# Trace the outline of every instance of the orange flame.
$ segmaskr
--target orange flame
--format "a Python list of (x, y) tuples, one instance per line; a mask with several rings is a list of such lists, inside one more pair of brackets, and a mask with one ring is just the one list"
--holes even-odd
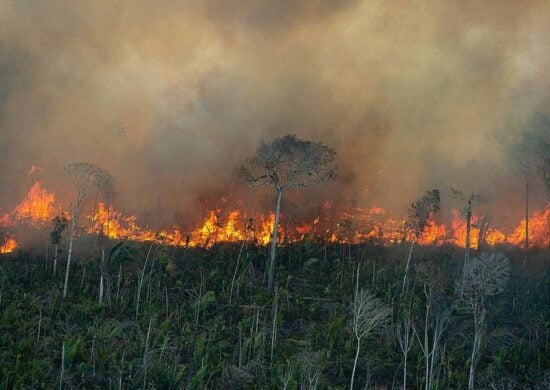
[(23, 200), (9, 213), (0, 216), (0, 225), (7, 226), (17, 221), (28, 220), (35, 224), (43, 223), (50, 220), (55, 216), (57, 211), (54, 205), (55, 198), (55, 194), (49, 192), (43, 187), (41, 181), (36, 181)]
[[(534, 212), (529, 219), (529, 247), (550, 248), (550, 205), (543, 210)], [(524, 243), (526, 235), (526, 222), (524, 218), (510, 236), (509, 241), (515, 245), (521, 245)]]
[[(271, 241), (275, 217), (273, 213), (256, 215), (251, 219), (243, 211), (215, 209), (208, 212), (203, 222), (186, 234), (178, 226), (168, 230), (154, 231), (139, 225), (137, 215), (125, 215), (104, 203), (98, 203), (92, 215), (87, 216), (86, 231), (91, 234), (102, 234), (111, 239), (162, 243), (175, 246), (208, 247), (221, 242), (236, 242), (253, 239), (261, 245), (268, 245)], [(380, 207), (364, 208), (339, 208), (327, 200), (320, 209), (320, 215), (310, 222), (284, 228), (279, 226), (279, 242), (293, 242), (306, 238), (321, 238), (334, 243), (360, 243), (372, 240), (384, 245), (389, 245), (409, 241), (413, 238), (412, 232), (407, 228), (404, 220), (389, 218), (385, 209)], [(48, 192), (38, 180), (30, 189), (26, 196), (12, 212), (0, 216), (0, 226), (6, 227), (13, 226), (18, 222), (30, 221), (31, 225), (41, 226), (59, 213), (60, 209), (55, 206), (55, 194)], [(466, 246), (466, 220), (458, 211), (453, 210), (453, 217), (449, 225), (438, 223), (432, 215), (417, 242), (421, 245), (428, 245), (448, 243), (462, 247)], [(550, 248), (550, 204), (544, 209), (534, 213), (529, 219), (530, 242), (532, 247)], [(491, 228), (485, 234), (484, 241), (491, 246), (507, 242), (516, 245), (522, 245), (525, 235), (525, 221), (521, 221), (518, 227), (509, 235), (499, 230)], [(470, 238), (471, 248), (476, 249), (479, 245), (479, 217), (472, 214)], [(18, 247), (14, 238), (2, 245), (3, 254)], [(223, 198), (222, 203), (227, 205), (227, 200)]]
[(18, 246), (17, 242), (12, 238), (8, 238), (0, 247), (0, 254), (5, 254), (13, 252)]

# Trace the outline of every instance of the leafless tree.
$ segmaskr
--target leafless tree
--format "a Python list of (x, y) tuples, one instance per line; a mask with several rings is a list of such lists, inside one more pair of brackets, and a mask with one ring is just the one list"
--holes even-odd
[(408, 272), (414, 246), (417, 240), (421, 235), (428, 223), (431, 216), (439, 211), (440, 207), (440, 193), (438, 189), (434, 189), (426, 192), (426, 194), (417, 201), (412, 203), (408, 211), (409, 216), (407, 223), (408, 227), (413, 235), (411, 241), (406, 264), (402, 287), (402, 293), (404, 292), (406, 285)]
[(403, 389), (407, 389), (407, 369), (408, 355), (411, 349), (414, 342), (413, 323), (410, 312), (410, 307), (407, 307), (404, 311), (403, 318), (401, 322), (397, 324), (396, 328), (396, 332), (399, 345), (401, 352), (403, 355)]
[(459, 289), (459, 297), (473, 317), (474, 335), (471, 355), (470, 359), (469, 382), (468, 389), (474, 389), (475, 372), (476, 366), (479, 360), (482, 342), (487, 332), (487, 310), (488, 298), (502, 292), (507, 282), (509, 275), (509, 261), (503, 254), (491, 254), (483, 253), (464, 266), (464, 277)]
[(489, 228), (491, 224), (493, 216), (489, 214), (484, 214), (478, 224), (479, 231), (478, 232), (478, 244), (477, 251), (479, 252), (483, 250), (483, 249), (487, 247), (487, 241), (486, 243), (487, 236), (489, 232)]
[(386, 306), (383, 302), (365, 290), (360, 290), (354, 295), (354, 299), (352, 307), (352, 330), (357, 342), (356, 353), (351, 378), (350, 389), (353, 389), (357, 362), (359, 357), (362, 340), (367, 338), (371, 335), (385, 326), (389, 319), (391, 314), (391, 309)]
[(496, 137), (496, 141), (511, 159), (524, 180), (525, 214), (525, 235), (524, 248), (527, 253), (529, 246), (529, 200), (531, 179), (538, 177), (544, 180), (550, 191), (550, 181), (549, 177), (550, 171), (550, 117), (542, 114), (535, 114), (522, 124), (514, 126), (510, 126), (503, 132), (499, 133)]
[(268, 291), (273, 294), (274, 286), (275, 260), (282, 193), (289, 189), (308, 186), (313, 183), (320, 183), (333, 179), (336, 174), (336, 152), (331, 148), (322, 144), (298, 139), (294, 134), (275, 139), (269, 143), (262, 141), (254, 156), (245, 160), (241, 165), (239, 171), (239, 176), (248, 186), (264, 185), (272, 187), (276, 190), (275, 219), (271, 240), (268, 270)]
[(450, 317), (450, 310), (434, 310), (433, 288), (429, 283), (424, 284), (425, 306), (425, 311), (424, 320), (420, 331), (413, 325), (413, 331), (416, 338), (420, 345), (425, 362), (425, 389), (427, 390), (431, 388), (435, 371), (439, 362), (440, 343), (444, 332), (449, 323)]
[(545, 183), (549, 197), (550, 195), (550, 143), (547, 147), (548, 152), (548, 156), (544, 159), (540, 169), (541, 175)]
[(85, 162), (78, 162), (65, 165), (64, 170), (68, 175), (76, 191), (76, 198), (71, 211), (71, 224), (68, 253), (63, 294), (63, 298), (67, 297), (68, 283), (72, 253), (74, 239), (76, 234), (77, 220), (80, 211), (83, 204), (89, 195), (91, 190), (96, 189), (102, 193), (105, 198), (109, 198), (113, 195), (114, 183), (113, 177), (105, 170), (93, 164)]
[(53, 228), (50, 234), (50, 239), (54, 247), (53, 273), (54, 277), (56, 275), (58, 255), (59, 253), (59, 245), (61, 241), (63, 231), (67, 228), (67, 218), (63, 215), (54, 218), (52, 222)]
[(307, 350), (298, 355), (297, 360), (300, 370), (300, 389), (305, 390), (313, 390), (317, 388), (320, 380), (323, 367), (322, 357), (320, 353)]
[(460, 191), (453, 188), (451, 188), (451, 193), (453, 198), (466, 202), (466, 206), (463, 211), (466, 218), (466, 233), (465, 242), (464, 265), (468, 262), (470, 254), (471, 240), (471, 222), (473, 210), (474, 205), (487, 201), (484, 197), (478, 194), (471, 193), (469, 196)]

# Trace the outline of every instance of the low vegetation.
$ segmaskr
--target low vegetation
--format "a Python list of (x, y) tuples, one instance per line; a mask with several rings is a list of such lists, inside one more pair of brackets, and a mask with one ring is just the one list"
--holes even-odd
[[(275, 294), (266, 293), (268, 248), (245, 243), (219, 245), (209, 249), (181, 249), (154, 244), (116, 243), (97, 236), (89, 249), (75, 255), (67, 298), (63, 300), (64, 274), (54, 273), (52, 255), (47, 261), (42, 251), (20, 251), (0, 258), (0, 385), (4, 388), (244, 388), (349, 388), (400, 387), (406, 379), (407, 388), (462, 389), (475, 380), (475, 388), (547, 388), (550, 380), (550, 306), (550, 282), (547, 251), (531, 252), (527, 266), (523, 266), (523, 253), (514, 248), (501, 248), (502, 255), (474, 254), (465, 276), (463, 251), (454, 247), (418, 247), (409, 270), (405, 292), (402, 283), (409, 247), (405, 245), (386, 248), (367, 243), (350, 247), (305, 241), (279, 247)], [(479, 290), (478, 272), (488, 260), (502, 268), (497, 281)], [(377, 326), (364, 335), (362, 325), (374, 322)], [(57, 267), (62, 267), (65, 256), (59, 256)]]

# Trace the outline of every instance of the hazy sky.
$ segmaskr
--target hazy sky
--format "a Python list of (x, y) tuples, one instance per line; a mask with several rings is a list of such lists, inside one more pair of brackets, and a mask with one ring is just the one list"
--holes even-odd
[(118, 181), (119, 203), (135, 212), (147, 208), (192, 210), (198, 196), (218, 191), (246, 201), (253, 195), (236, 181), (232, 170), (239, 160), (252, 153), (260, 140), (291, 133), (334, 146), (341, 157), (339, 182), (310, 190), (306, 195), (382, 204), (388, 207), (404, 207), (427, 188), (452, 186), (484, 193), (495, 202), (520, 199), (521, 183), (487, 134), (512, 124), (520, 124), (535, 111), (550, 112), (550, 41), (550, 1), (417, 0), (413, 1), (262, 0), (242, 1), (213, 0), (179, 1), (52, 1), (0, 0), (0, 208), (8, 204), (28, 183), (26, 173), (32, 164), (43, 167), (43, 174), (50, 185), (65, 190), (61, 167), (66, 163), (83, 160), (93, 162), (111, 171)]

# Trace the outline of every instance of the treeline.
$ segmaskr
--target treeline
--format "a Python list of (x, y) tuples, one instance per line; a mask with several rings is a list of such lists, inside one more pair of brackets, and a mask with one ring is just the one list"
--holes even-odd
[(406, 388), (460, 389), (469, 387), (499, 389), (525, 388), (548, 389), (550, 381), (549, 297), (548, 252), (531, 252), (524, 267), (524, 254), (513, 248), (503, 248), (505, 254), (474, 254), (465, 268), (463, 251), (453, 247), (417, 247), (403, 283), (409, 246), (381, 247), (367, 243), (360, 245), (323, 245), (308, 241), (279, 248), (275, 294), (266, 293), (268, 249), (246, 243), (216, 246), (210, 249), (178, 249), (154, 244), (112, 243), (99, 237), (94, 249), (74, 263), (67, 298), (63, 299), (62, 255), (54, 275), (52, 256), (47, 261), (43, 254), (22, 251), (0, 259), (0, 383), (3, 388), (267, 388), (401, 388), (406, 380)]

